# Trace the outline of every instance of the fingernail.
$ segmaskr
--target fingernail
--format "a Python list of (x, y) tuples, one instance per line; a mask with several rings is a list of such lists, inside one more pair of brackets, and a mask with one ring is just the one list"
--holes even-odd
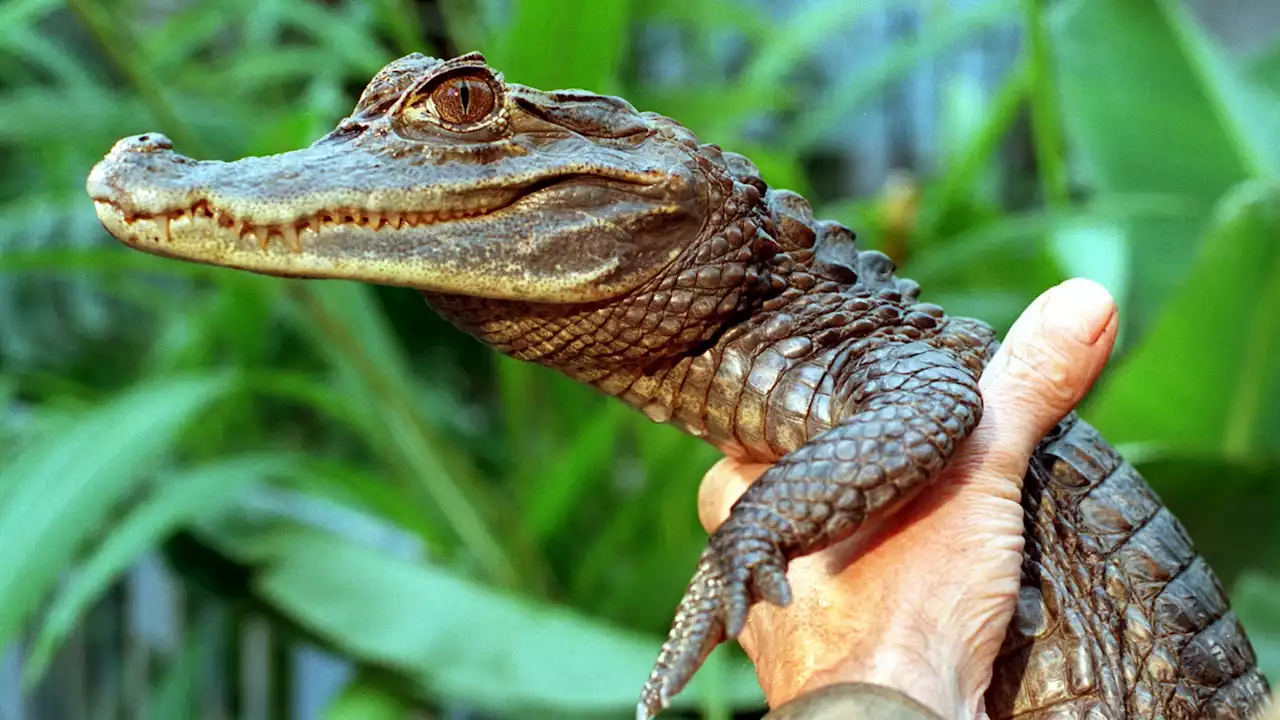
[(1042, 315), (1044, 322), (1064, 332), (1077, 341), (1087, 345), (1094, 345), (1106, 330), (1114, 311), (1114, 301), (1108, 291), (1100, 284), (1084, 278), (1073, 278), (1062, 283), (1051, 290), (1043, 308)]

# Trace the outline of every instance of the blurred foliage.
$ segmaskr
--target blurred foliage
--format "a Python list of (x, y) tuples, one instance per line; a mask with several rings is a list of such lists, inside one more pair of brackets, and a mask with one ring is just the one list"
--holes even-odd
[[(414, 50), (445, 55), (478, 48), (514, 82), (612, 92), (683, 121), (707, 140), (752, 156), (772, 184), (810, 192), (824, 182), (799, 160), (903, 75), (996, 27), (1021, 27), (1022, 54), (988, 102), (961, 75), (947, 81), (937, 171), (890, 185), (880, 196), (835, 199), (819, 208), (895, 255), (934, 301), (1005, 327), (1041, 289), (1072, 274), (1098, 278), (1120, 298), (1125, 317), (1124, 346), (1084, 413), (1123, 446), (1185, 523), (1230, 588), (1271, 676), (1280, 675), (1280, 282), (1280, 44), (1251, 58), (1227, 57), (1173, 0), (991, 0), (964, 11), (922, 2), (927, 20), (913, 39), (822, 87), (807, 81), (816, 49), (886, 2), (817, 2), (782, 20), (730, 0), (659, 0), (581, 4), (543, 0), (141, 2), (137, 0), (10, 0), (0, 7), (0, 532), (0, 646), (31, 630), (26, 681), (36, 683), (75, 624), (137, 558), (160, 547), (183, 576), (353, 659), (363, 670), (325, 716), (401, 718), (413, 702), (456, 703), (517, 716), (627, 715), (704, 538), (692, 511), (698, 479), (715, 458), (713, 450), (544, 370), (496, 357), (426, 311), (412, 293), (338, 283), (287, 282), (159, 260), (108, 243), (82, 190), (85, 173), (118, 137), (154, 130), (168, 134), (187, 155), (228, 158), (305, 146), (345, 115), (362, 85), (384, 62)], [(736, 651), (721, 651), (680, 701), (716, 718), (760, 701), (752, 676)], [(211, 626), (194, 626), (154, 689), (153, 711), (176, 718), (189, 709)], [(643, 32), (679, 38), (678, 79), (651, 73)], [(1034, 153), (1030, 169), (1004, 168), (998, 152), (1028, 126)]]

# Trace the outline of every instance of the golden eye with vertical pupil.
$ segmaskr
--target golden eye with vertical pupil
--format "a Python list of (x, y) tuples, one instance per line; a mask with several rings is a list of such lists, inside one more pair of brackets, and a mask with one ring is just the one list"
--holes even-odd
[(440, 136), (442, 130), (446, 136), (463, 136), (474, 140), (488, 132), (501, 132), (505, 129), (504, 94), (505, 88), (500, 77), (482, 66), (452, 68), (422, 79), (403, 95), (390, 112), (393, 127), (401, 136), (411, 140), (429, 141)]
[(459, 74), (443, 78), (430, 92), (430, 98), (439, 118), (447, 124), (464, 126), (476, 124), (486, 119), (496, 109), (496, 92), (489, 78), (479, 74)]

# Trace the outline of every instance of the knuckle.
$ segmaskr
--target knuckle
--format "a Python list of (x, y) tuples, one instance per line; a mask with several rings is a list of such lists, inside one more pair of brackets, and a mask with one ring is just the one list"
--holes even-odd
[(1054, 346), (1034, 343), (1017, 342), (1001, 347), (1005, 354), (1005, 361), (1000, 368), (995, 380), (1002, 393), (1009, 393), (1015, 400), (1046, 406), (1056, 411), (1069, 411), (1079, 400), (1078, 388), (1080, 364)]

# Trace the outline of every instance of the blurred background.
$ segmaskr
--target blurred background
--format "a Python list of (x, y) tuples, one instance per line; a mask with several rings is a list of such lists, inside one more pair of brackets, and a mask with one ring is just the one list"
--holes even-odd
[[(0, 720), (627, 717), (705, 537), (694, 516), (697, 482), (717, 457), (713, 450), (544, 370), (500, 358), (432, 316), (414, 293), (333, 282), (289, 282), (162, 260), (124, 249), (103, 232), (82, 189), (87, 171), (120, 136), (161, 130), (187, 155), (227, 159), (303, 147), (334, 126), (378, 67), (410, 51), (449, 56), (477, 48), (513, 82), (609, 92), (682, 121), (706, 140), (752, 156), (772, 185), (794, 188), (893, 257), (930, 300), (1005, 328), (1039, 291), (1070, 275), (1103, 281), (1122, 304), (1122, 343), (1083, 412), (1141, 468), (1219, 572), (1272, 679), (1280, 676), (1280, 4), (1273, 0), (754, 0), (546, 0), (3, 0), (0, 20)], [(721, 648), (680, 703), (688, 717), (758, 717), (762, 697), (739, 650)]]

